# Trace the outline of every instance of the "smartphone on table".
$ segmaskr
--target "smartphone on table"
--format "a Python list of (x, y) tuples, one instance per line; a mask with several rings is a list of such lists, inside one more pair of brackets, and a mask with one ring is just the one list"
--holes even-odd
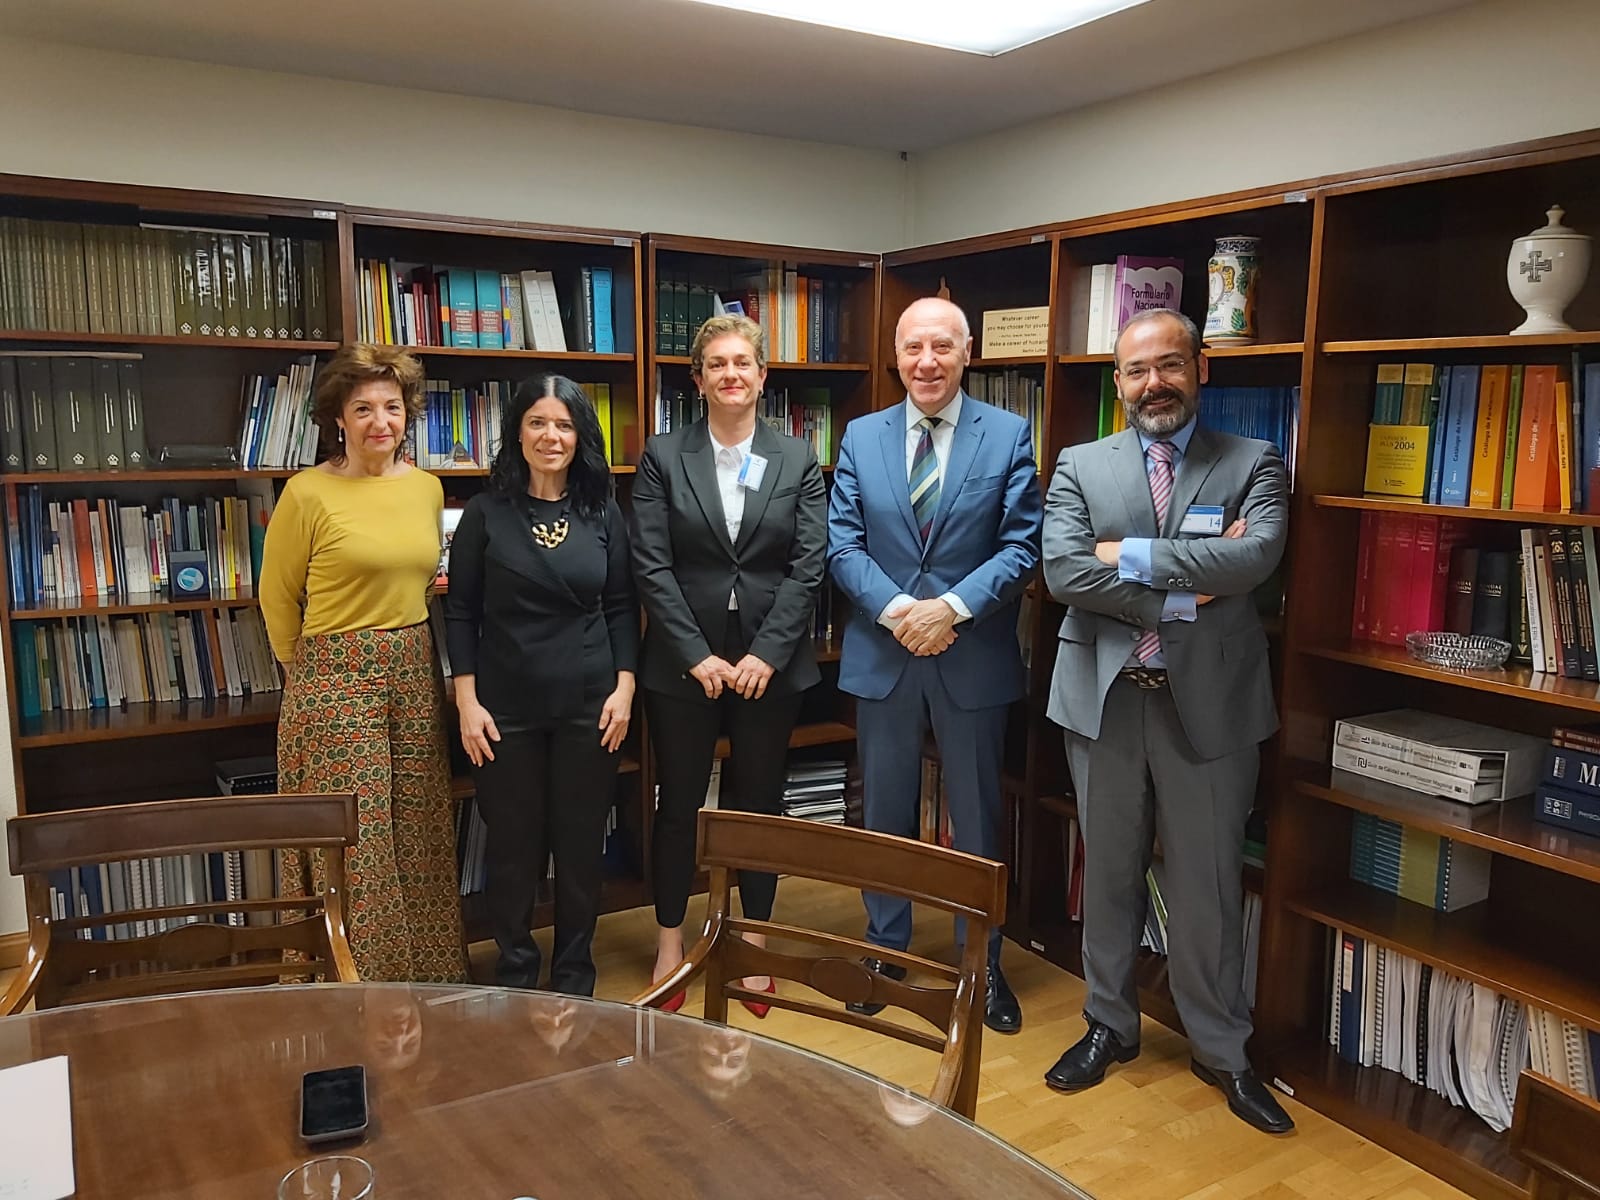
[(366, 1081), (364, 1067), (357, 1065), (309, 1072), (302, 1079), (300, 1132), (303, 1141), (309, 1145), (352, 1139), (364, 1134), (368, 1126), (368, 1111)]

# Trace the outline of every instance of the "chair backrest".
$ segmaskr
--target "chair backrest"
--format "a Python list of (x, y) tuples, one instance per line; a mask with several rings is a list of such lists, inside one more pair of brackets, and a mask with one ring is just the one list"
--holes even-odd
[[(357, 978), (345, 931), (344, 848), (356, 845), (359, 823), (353, 794), (228, 796), (138, 803), (15, 817), (6, 822), (11, 874), (23, 877), (29, 917), (29, 939), (22, 970), (0, 1003), (0, 1016), (21, 1009), (31, 997), (39, 1007), (183, 991), (273, 983), (286, 976), (352, 981)], [(58, 919), (51, 914), (51, 874), (84, 867), (95, 871), (94, 889), (99, 891), (100, 865), (136, 873), (139, 861), (222, 854), (220, 876), (233, 872), (236, 891), (240, 865), (250, 853), (290, 848), (322, 853), (325, 885), (316, 895), (276, 897), (271, 879), (258, 879), (249, 898), (204, 900), (208, 881), (178, 867), (170, 878), (185, 893), (159, 902), (148, 888), (143, 906)]]
[[(780, 817), (706, 809), (698, 814), (699, 863), (710, 870), (710, 894), (706, 932), (679, 970), (638, 999), (640, 1003), (662, 1004), (694, 974), (705, 973), (705, 1015), (710, 1020), (725, 1021), (728, 998), (750, 1000), (858, 1026), (941, 1053), (931, 1099), (971, 1118), (975, 1113), (989, 932), (1005, 919), (1006, 870), (1003, 864), (934, 845), (883, 834)], [(967, 923), (962, 959), (956, 967), (831, 933), (732, 917), (730, 906), (731, 877), (736, 870), (767, 871), (896, 895), (964, 917)], [(751, 992), (739, 981), (762, 974), (801, 983), (840, 1003), (825, 1005), (797, 997)], [(854, 1001), (902, 1008), (925, 1020), (936, 1032), (846, 1011), (841, 1005)], [(756, 947), (739, 935), (757, 933), (816, 949), (809, 953)], [(865, 955), (908, 968), (914, 981), (896, 981), (863, 966)]]
[(1545, 1076), (1524, 1069), (1519, 1078), (1509, 1142), (1513, 1154), (1533, 1170), (1532, 1200), (1600, 1200), (1600, 1103)]

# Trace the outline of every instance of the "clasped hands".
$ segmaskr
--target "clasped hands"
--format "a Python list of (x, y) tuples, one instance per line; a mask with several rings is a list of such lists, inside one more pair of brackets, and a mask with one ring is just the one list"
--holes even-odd
[[(1097, 560), (1108, 566), (1118, 567), (1120, 563), (1122, 542), (1117, 541), (1101, 541), (1096, 543), (1095, 552)], [(1242, 517), (1235, 520), (1221, 536), (1230, 539), (1240, 539), (1246, 531), (1246, 520)], [(1203, 605), (1212, 601), (1215, 597), (1211, 595), (1197, 594), (1195, 599), (1197, 605)]]
[(943, 599), (936, 597), (906, 603), (887, 611), (886, 616), (896, 621), (893, 631), (894, 637), (915, 656), (937, 655), (947, 650), (957, 638), (954, 626), (961, 616)]
[(763, 695), (774, 672), (772, 665), (748, 652), (738, 663), (732, 665), (718, 655), (710, 655), (689, 669), (689, 673), (703, 688), (707, 697), (714, 700), (720, 697), (725, 686), (746, 699), (758, 699)]

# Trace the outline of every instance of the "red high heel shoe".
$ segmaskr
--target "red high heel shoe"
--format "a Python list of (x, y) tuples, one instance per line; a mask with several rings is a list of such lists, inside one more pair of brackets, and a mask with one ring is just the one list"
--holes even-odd
[(686, 1000), (687, 993), (686, 989), (682, 989), (667, 999), (661, 1006), (661, 1010), (670, 1013), (675, 1013), (681, 1009)]
[[(764, 1019), (769, 1013), (771, 1005), (767, 1003), (741, 999), (740, 1003), (757, 1019)], [(775, 977), (769, 976), (769, 984), (763, 991), (768, 994), (776, 995), (776, 984)]]

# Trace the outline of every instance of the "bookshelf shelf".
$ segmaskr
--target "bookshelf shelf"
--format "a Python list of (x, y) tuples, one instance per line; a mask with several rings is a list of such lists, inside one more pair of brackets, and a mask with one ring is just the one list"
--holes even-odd
[(187, 482), (217, 483), (253, 479), (285, 479), (297, 473), (296, 469), (217, 469), (213, 468), (175, 469), (155, 468), (141, 471), (23, 472), (0, 475), (0, 483), (7, 487), (26, 484), (87, 485), (104, 484), (133, 486), (146, 483)]
[(1494, 335), (1325, 341), (1320, 346), (1321, 353), (1330, 354), (1420, 352), (1448, 352), (1481, 350), (1501, 350), (1527, 346), (1536, 347), (1565, 347), (1600, 343), (1600, 331), (1574, 331), (1569, 333), (1526, 335)]
[(1600, 713), (1600, 686), (1593, 682), (1533, 672), (1527, 667), (1513, 666), (1491, 671), (1457, 671), (1431, 666), (1415, 659), (1403, 648), (1375, 643), (1352, 642), (1348, 643), (1301, 647), (1305, 654), (1322, 659), (1348, 663), (1426, 680), (1577, 710)]
[(56, 711), (37, 718), (18, 718), (17, 744), (24, 749), (115, 740), (276, 723), (282, 694), (274, 692), (240, 697), (225, 697), (212, 701), (131, 703), (124, 708)]
[[(1208, 359), (1285, 357), (1303, 354), (1304, 342), (1285, 342), (1248, 345), (1238, 345), (1206, 347), (1204, 353)], [(1111, 354), (1061, 354), (1056, 360), (1063, 365), (1109, 365), (1114, 361)]]
[(1600, 883), (1600, 839), (1569, 833), (1533, 820), (1533, 800), (1529, 797), (1473, 806), (1421, 795), (1349, 772), (1333, 770), (1327, 783), (1303, 780), (1293, 784), (1297, 794), (1372, 815), (1565, 874)]
[(115, 347), (124, 346), (166, 346), (196, 349), (216, 348), (290, 352), (295, 353), (336, 351), (342, 346), (338, 341), (185, 336), (119, 333), (115, 334), (99, 334), (79, 331), (19, 330), (0, 329), (0, 342), (57, 342), (91, 346)]
[(1317, 922), (1396, 949), (1413, 958), (1588, 1027), (1600, 1026), (1600, 963), (1576, 950), (1561, 936), (1540, 939), (1528, 928), (1496, 921), (1492, 900), (1447, 914), (1349, 879), (1304, 895), (1290, 895), (1286, 908)]
[[(824, 721), (812, 723), (796, 725), (788, 741), (789, 749), (854, 742), (856, 734), (853, 727), (841, 722)], [(716, 759), (725, 759), (730, 751), (730, 744), (727, 738), (719, 738), (716, 743), (715, 754)]]
[(632, 365), (635, 361), (635, 355), (628, 353), (608, 353), (503, 349), (487, 349), (471, 347), (449, 347), (413, 345), (402, 347), (421, 358), (451, 357), (486, 359), (543, 360), (562, 362)]
[[(768, 371), (802, 372), (815, 371), (860, 373), (871, 371), (871, 364), (856, 362), (775, 362), (768, 362)], [(690, 356), (656, 354), (653, 360), (660, 365), (690, 366), (691, 362)]]
[(1313, 497), (1313, 503), (1319, 508), (1338, 508), (1380, 512), (1429, 515), (1461, 519), (1513, 522), (1524, 525), (1600, 526), (1600, 514), (1454, 506), (1372, 496), (1336, 495), (1321, 494)]
[(1420, 1166), (1471, 1195), (1494, 1200), (1531, 1200), (1532, 1177), (1527, 1167), (1512, 1155), (1503, 1137), (1494, 1133), (1479, 1117), (1390, 1070), (1357, 1067), (1345, 1061), (1323, 1040), (1307, 1037), (1273, 1051), (1274, 1075), (1295, 1097), (1362, 1136), (1392, 1148)]
[(253, 592), (247, 591), (219, 597), (174, 599), (161, 595), (148, 593), (128, 596), (78, 597), (56, 603), (23, 608), (13, 608), (10, 612), (11, 620), (51, 619), (78, 616), (111, 616), (164, 611), (171, 612), (220, 608), (256, 608), (259, 602)]

